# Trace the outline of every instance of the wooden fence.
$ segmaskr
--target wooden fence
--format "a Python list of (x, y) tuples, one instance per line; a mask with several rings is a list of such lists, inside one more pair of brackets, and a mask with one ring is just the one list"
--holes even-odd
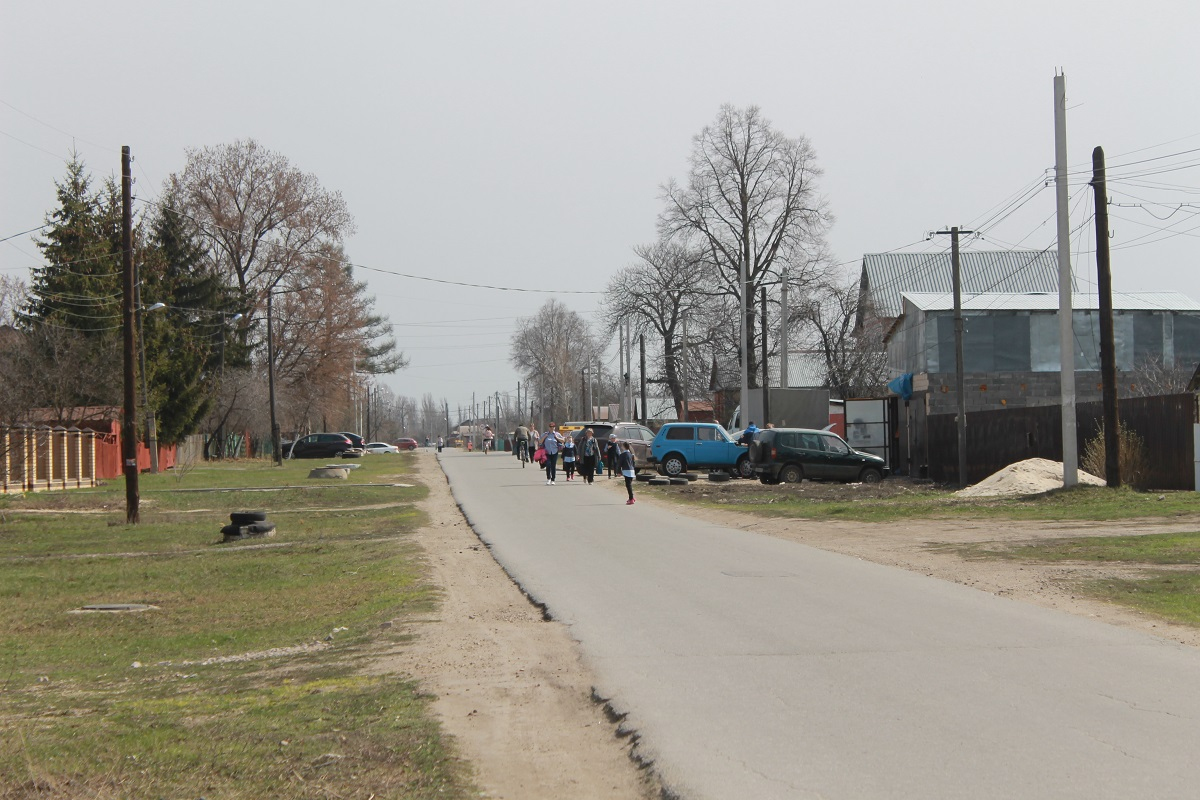
[[(976, 483), (1006, 466), (1025, 459), (1037, 457), (1062, 461), (1061, 407), (1056, 405), (974, 412), (967, 414), (967, 484)], [(1148, 466), (1143, 482), (1146, 489), (1194, 489), (1193, 424), (1199, 420), (1197, 395), (1185, 394), (1120, 399), (1118, 403), (1119, 417), (1123, 425), (1139, 435), (1145, 444)], [(957, 483), (958, 470), (956, 414), (938, 414), (927, 417), (929, 477), (938, 482)], [(1102, 402), (1076, 404), (1076, 426), (1078, 447), (1081, 455), (1087, 442), (1096, 436), (1102, 424)]]
[(5, 493), (91, 487), (97, 485), (96, 431), (72, 428), (20, 425), (0, 430), (0, 492)]

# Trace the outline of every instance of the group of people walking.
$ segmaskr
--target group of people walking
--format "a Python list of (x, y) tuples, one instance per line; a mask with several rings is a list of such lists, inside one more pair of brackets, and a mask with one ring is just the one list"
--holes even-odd
[(577, 473), (587, 485), (593, 484), (598, 466), (607, 459), (611, 477), (618, 469), (625, 480), (628, 497), (627, 506), (636, 503), (632, 487), (636, 473), (635, 458), (627, 443), (619, 443), (614, 435), (604, 446), (596, 439), (592, 428), (587, 428), (577, 443), (572, 435), (559, 432), (555, 423), (550, 423), (546, 433), (539, 433), (532, 424), (519, 426), (514, 435), (516, 447), (520, 456), (520, 448), (526, 448), (530, 459), (539, 461), (545, 471), (547, 485), (555, 486), (558, 475), (558, 462), (561, 457), (565, 482), (573, 481)]

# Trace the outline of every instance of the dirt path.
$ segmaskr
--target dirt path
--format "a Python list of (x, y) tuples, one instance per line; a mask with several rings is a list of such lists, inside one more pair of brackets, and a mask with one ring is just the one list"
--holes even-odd
[[(443, 603), (436, 615), (413, 626), (414, 642), (379, 663), (379, 671), (413, 674), (437, 699), (434, 707), (446, 730), (457, 739), (461, 753), (474, 767), (485, 797), (537, 800), (541, 798), (649, 798), (659, 791), (653, 780), (630, 761), (628, 741), (617, 736), (617, 727), (591, 698), (591, 679), (565, 626), (545, 620), (496, 563), (466, 523), (453, 501), (433, 454), (418, 451), (420, 470), (432, 489), (424, 507), (432, 522), (416, 536), (426, 552), (433, 581), (443, 589)], [(1118, 565), (1047, 565), (1009, 561), (964, 559), (954, 545), (988, 542), (1011, 542), (1087, 534), (1098, 536), (1200, 529), (1200, 519), (1154, 520), (1114, 523), (1053, 523), (922, 520), (881, 525), (841, 522), (775, 519), (672, 502), (642, 492), (638, 503), (668, 503), (674, 511), (882, 564), (895, 566), (1011, 598), (1138, 629), (1192, 646), (1200, 646), (1200, 631), (1155, 620), (1146, 615), (1073, 594), (1069, 582), (1081, 577), (1125, 574)], [(623, 493), (622, 482), (600, 480), (596, 484)]]

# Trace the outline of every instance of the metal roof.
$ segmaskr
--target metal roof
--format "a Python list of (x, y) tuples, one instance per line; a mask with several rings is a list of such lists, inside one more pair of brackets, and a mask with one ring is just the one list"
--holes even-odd
[[(876, 313), (882, 317), (898, 317), (901, 313), (901, 294), (905, 292), (952, 292), (952, 268), (950, 252), (930, 253), (893, 253), (865, 254), (863, 258), (861, 288), (867, 292)], [(1052, 251), (967, 251), (960, 251), (961, 294), (1051, 292), (1057, 294), (1058, 288), (1057, 254)]]
[[(1025, 311), (1036, 310), (1057, 311), (1059, 304), (1058, 292), (1031, 293), (995, 292), (968, 295), (964, 293), (962, 299), (962, 308), (966, 311), (992, 310), (997, 311)], [(1113, 307), (1115, 311), (1149, 311), (1200, 312), (1200, 304), (1179, 292), (1154, 292), (1113, 293)], [(953, 310), (952, 292), (903, 292), (903, 298), (922, 312)], [(1099, 295), (1084, 293), (1073, 293), (1072, 298), (1072, 308), (1079, 310), (1099, 310)]]

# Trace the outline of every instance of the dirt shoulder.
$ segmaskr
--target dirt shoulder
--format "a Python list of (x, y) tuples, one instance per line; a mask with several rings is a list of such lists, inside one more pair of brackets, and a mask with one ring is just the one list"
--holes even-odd
[(375, 671), (412, 675), (435, 700), (433, 706), (446, 732), (455, 738), (460, 754), (471, 764), (484, 797), (529, 800), (591, 799), (642, 800), (658, 793), (651, 776), (638, 768), (629, 756), (630, 740), (617, 736), (617, 725), (592, 698), (592, 680), (565, 625), (547, 620), (499, 566), (468, 525), (454, 501), (434, 454), (417, 450), (420, 473), (431, 489), (422, 506), (431, 523), (414, 537), (424, 549), (432, 581), (441, 589), (441, 603), (436, 613), (409, 626), (414, 640), (377, 662)]

